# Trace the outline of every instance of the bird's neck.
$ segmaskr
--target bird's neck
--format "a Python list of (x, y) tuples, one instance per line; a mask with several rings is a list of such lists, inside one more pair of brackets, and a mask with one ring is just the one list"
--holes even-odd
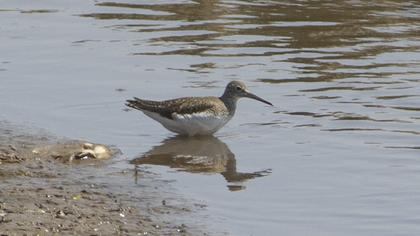
[(236, 105), (238, 98), (231, 95), (225, 92), (220, 98), (228, 109), (231, 116), (233, 116), (236, 110)]

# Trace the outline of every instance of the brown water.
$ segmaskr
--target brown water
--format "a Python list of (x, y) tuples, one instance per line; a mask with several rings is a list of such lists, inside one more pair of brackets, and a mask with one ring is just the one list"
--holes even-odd
[[(114, 162), (109, 168), (124, 168), (128, 166), (157, 173), (187, 198), (202, 200), (207, 206), (207, 216), (200, 219), (212, 228), (228, 232), (233, 235), (415, 235), (420, 233), (420, 161), (419, 157), (420, 81), (420, 7), (417, 1), (134, 1), (127, 0), (115, 2), (74, 0), (64, 1), (0, 1), (0, 38), (1, 118), (42, 127), (55, 134), (117, 145), (124, 153), (123, 158)], [(227, 82), (234, 79), (244, 80), (252, 91), (276, 105), (272, 108), (250, 100), (241, 101), (236, 117), (213, 138), (189, 140), (175, 137), (155, 122), (137, 112), (126, 112), (123, 103), (125, 99), (135, 96), (152, 99), (164, 99), (189, 95), (220, 95)], [(126, 188), (136, 187), (135, 179)]]

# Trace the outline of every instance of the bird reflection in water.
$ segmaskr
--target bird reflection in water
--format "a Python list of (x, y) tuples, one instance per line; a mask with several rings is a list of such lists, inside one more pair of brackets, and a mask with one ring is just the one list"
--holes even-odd
[(226, 186), (232, 191), (242, 190), (246, 188), (242, 183), (247, 180), (258, 177), (262, 177), (271, 173), (270, 169), (248, 173), (237, 172), (235, 155), (230, 150), (227, 145), (218, 139), (212, 136), (194, 137), (177, 136), (164, 140), (161, 145), (153, 147), (152, 149), (140, 157), (133, 159), (130, 163), (136, 165), (136, 172), (138, 166), (148, 164), (166, 166), (183, 171), (194, 173), (220, 173), (226, 180), (229, 184)]

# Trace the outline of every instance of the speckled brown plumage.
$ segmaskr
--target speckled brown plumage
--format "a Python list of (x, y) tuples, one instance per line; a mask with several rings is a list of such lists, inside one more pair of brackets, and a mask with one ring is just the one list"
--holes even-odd
[(135, 97), (134, 100), (127, 100), (126, 105), (132, 108), (157, 113), (162, 116), (169, 119), (174, 119), (173, 115), (177, 114), (181, 115), (188, 114), (206, 112), (215, 115), (225, 115), (230, 114), (224, 102), (220, 98), (216, 97), (186, 97), (163, 101), (156, 101), (146, 100), (140, 99)]

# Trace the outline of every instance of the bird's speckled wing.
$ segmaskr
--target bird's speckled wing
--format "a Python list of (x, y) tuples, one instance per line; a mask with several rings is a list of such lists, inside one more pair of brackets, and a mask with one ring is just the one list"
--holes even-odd
[(163, 117), (173, 120), (175, 115), (180, 115), (198, 113), (206, 112), (216, 114), (224, 113), (223, 112), (226, 108), (223, 102), (219, 98), (215, 97), (188, 97), (169, 100), (163, 101), (156, 101), (146, 100), (140, 99), (135, 97), (133, 100), (127, 100), (126, 105), (134, 109), (143, 110), (159, 114)]

